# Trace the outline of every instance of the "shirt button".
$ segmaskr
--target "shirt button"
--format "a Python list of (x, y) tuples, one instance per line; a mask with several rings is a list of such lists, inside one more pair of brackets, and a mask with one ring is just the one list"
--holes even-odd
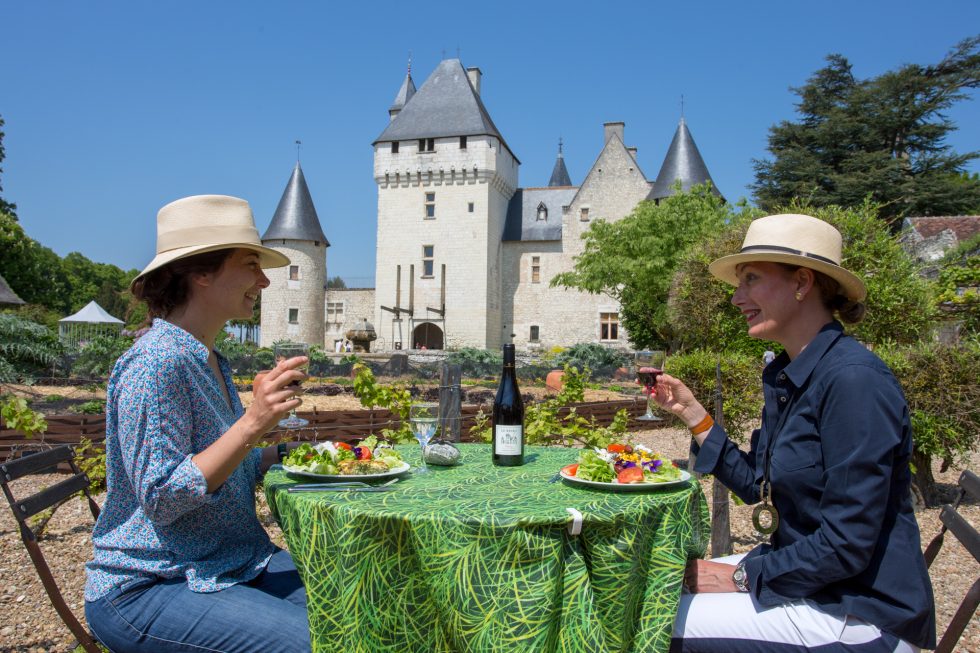
[(778, 382), (783, 382), (786, 380), (786, 376), (785, 373), (780, 373), (777, 378)]
[(784, 394), (784, 396), (780, 396), (779, 399), (780, 403), (784, 403), (785, 404), (787, 400), (787, 398)]

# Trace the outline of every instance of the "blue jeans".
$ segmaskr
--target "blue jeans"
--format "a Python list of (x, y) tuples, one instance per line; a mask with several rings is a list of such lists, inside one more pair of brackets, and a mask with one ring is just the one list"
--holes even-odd
[(189, 590), (185, 579), (142, 579), (125, 584), (99, 599), (85, 604), (85, 615), (90, 628), (99, 640), (114, 653), (249, 653), (301, 653), (311, 651), (305, 590), (288, 552), (280, 550), (273, 555), (264, 571), (250, 582), (236, 585), (214, 593), (197, 593)]

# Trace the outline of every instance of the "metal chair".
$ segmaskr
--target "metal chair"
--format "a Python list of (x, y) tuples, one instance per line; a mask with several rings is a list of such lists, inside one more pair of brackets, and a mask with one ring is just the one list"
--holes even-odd
[[(86, 495), (93, 517), (97, 519), (101, 509), (88, 492), (89, 479), (76, 465), (72, 448), (66, 444), (55, 448), (29, 454), (15, 460), (8, 460), (0, 465), (0, 484), (20, 529), (21, 538), (36, 569), (46, 592), (54, 608), (86, 653), (99, 653), (103, 650), (70, 610), (46, 562), (35, 534), (28, 523), (30, 518), (81, 491)], [(58, 465), (67, 462), (73, 474), (64, 480), (24, 498), (15, 498), (9, 484), (18, 479), (33, 474), (54, 472)]]
[[(924, 554), (927, 565), (931, 566), (938, 554), (947, 530), (951, 532), (973, 556), (980, 563), (980, 533), (956, 511), (964, 498), (969, 495), (975, 500), (980, 501), (980, 477), (966, 469), (961, 475), (959, 481), (959, 493), (953, 505), (944, 505), (941, 510), (940, 519), (943, 525), (940, 531), (927, 547)], [(958, 608), (936, 648), (935, 653), (952, 653), (958, 641), (980, 604), (980, 577), (979, 575)]]

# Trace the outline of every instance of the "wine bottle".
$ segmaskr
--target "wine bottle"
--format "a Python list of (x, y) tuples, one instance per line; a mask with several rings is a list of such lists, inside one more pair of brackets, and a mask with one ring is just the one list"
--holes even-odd
[(515, 365), (515, 345), (506, 343), (503, 348), (503, 369), (493, 407), (493, 448), (492, 461), (495, 466), (518, 466), (524, 464), (524, 409), (516, 378)]

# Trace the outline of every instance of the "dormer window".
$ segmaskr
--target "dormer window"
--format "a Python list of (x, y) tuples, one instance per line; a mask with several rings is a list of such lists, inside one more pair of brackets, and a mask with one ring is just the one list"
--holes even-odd
[(548, 210), (545, 204), (543, 202), (538, 204), (537, 211), (537, 220), (542, 221), (546, 221), (548, 216)]
[(424, 138), (418, 140), (419, 152), (435, 152), (435, 138)]
[(459, 139), (459, 148), (462, 149), (467, 149), (467, 136), (460, 136)]

